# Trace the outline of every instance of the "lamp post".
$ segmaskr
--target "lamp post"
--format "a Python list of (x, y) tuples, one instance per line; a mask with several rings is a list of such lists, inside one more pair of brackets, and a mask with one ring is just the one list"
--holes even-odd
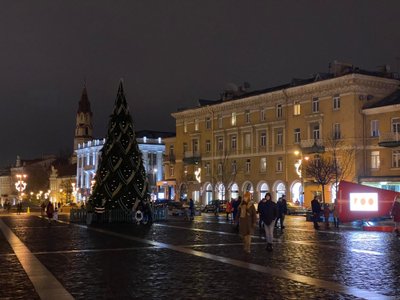
[(158, 172), (157, 168), (154, 168), (153, 171), (153, 185), (154, 183), (153, 193), (154, 197), (153, 195), (153, 200), (156, 200), (157, 198), (157, 179), (156, 174), (157, 176), (157, 170)]
[(73, 202), (76, 203), (77, 201), (77, 194), (76, 183), (71, 183), (72, 189)]
[(16, 176), (17, 178), (17, 182), (16, 180), (15, 186), (19, 194), (19, 201), (22, 202), (22, 197), (23, 193), (22, 193), (26, 188), (27, 184), (24, 180), (28, 177), (27, 176), (26, 174), (17, 174)]

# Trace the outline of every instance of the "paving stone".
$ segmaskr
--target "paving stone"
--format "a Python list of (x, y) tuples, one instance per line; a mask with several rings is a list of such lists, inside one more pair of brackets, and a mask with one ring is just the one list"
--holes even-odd
[[(76, 299), (278, 299), (358, 299), (356, 297), (294, 280), (262, 273), (245, 267), (241, 267), (164, 248), (157, 248), (143, 241), (133, 240), (96, 231), (106, 230), (117, 234), (184, 247), (244, 262), (294, 273), (350, 287), (354, 287), (388, 296), (399, 297), (400, 262), (398, 252), (400, 240), (389, 233), (360, 232), (349, 229), (313, 231), (312, 225), (299, 218), (288, 217), (286, 221), (287, 227), (282, 235), (277, 231), (275, 237), (276, 241), (272, 254), (265, 251), (265, 240), (256, 231), (251, 255), (245, 254), (242, 249), (241, 239), (234, 231), (232, 225), (221, 218), (206, 215), (195, 219), (200, 222), (189, 222), (175, 217), (161, 224), (143, 228), (132, 224), (95, 224), (88, 229), (73, 225), (55, 223), (48, 227), (46, 221), (35, 216), (17, 216), (1, 216), (3, 220), (40, 261)], [(0, 282), (5, 282), (11, 277), (18, 284), (1, 289), (1, 299), (39, 299), (31, 283), (4, 237), (0, 233)]]

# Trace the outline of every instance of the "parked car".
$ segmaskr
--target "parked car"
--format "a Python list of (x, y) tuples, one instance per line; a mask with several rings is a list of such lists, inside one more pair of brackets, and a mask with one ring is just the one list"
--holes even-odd
[(307, 213), (307, 208), (303, 206), (297, 205), (291, 202), (287, 202), (287, 214), (290, 215), (306, 215)]
[(173, 216), (179, 216), (184, 215), (185, 211), (183, 210), (185, 209), (182, 202), (175, 201), (171, 201), (167, 203), (169, 214)]
[(226, 200), (214, 200), (209, 204), (208, 204), (204, 207), (203, 212), (215, 212), (215, 206), (217, 202), (218, 201), (218, 212), (225, 212), (226, 210), (226, 205), (227, 201)]
[(213, 204), (208, 204), (204, 207), (203, 212), (215, 212), (215, 205)]

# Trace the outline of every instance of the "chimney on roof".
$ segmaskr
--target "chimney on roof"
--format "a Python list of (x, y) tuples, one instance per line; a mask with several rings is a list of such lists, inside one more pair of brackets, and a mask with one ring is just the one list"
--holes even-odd
[(340, 76), (348, 73), (352, 71), (354, 67), (352, 64), (348, 63), (340, 62), (336, 60), (332, 61), (334, 62), (329, 63), (329, 72), (334, 75), (334, 77)]
[(386, 64), (384, 65), (382, 65), (377, 67), (379, 72), (380, 72), (385, 74), (390, 73), (390, 65)]

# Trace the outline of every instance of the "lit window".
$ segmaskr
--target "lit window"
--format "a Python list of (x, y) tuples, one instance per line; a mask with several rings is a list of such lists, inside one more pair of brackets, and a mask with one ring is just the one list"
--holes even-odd
[(315, 112), (319, 112), (319, 99), (317, 98), (313, 98), (312, 101), (312, 112), (317, 113)]
[(184, 133), (187, 133), (187, 123), (188, 122), (184, 121), (183, 128)]
[(380, 167), (380, 155), (379, 151), (372, 151), (371, 154), (371, 168), (374, 169), (379, 169)]
[(232, 112), (231, 117), (231, 124), (232, 126), (236, 126), (236, 112)]
[(300, 102), (295, 102), (294, 105), (294, 115), (297, 116), (301, 114), (301, 107)]
[(200, 130), (199, 129), (199, 120), (197, 119), (196, 118), (194, 122), (195, 130), (196, 131)]
[(392, 167), (395, 168), (400, 168), (400, 150), (393, 150), (392, 153)]
[(260, 160), (260, 172), (266, 172), (267, 166), (267, 159), (266, 157), (262, 157)]
[(170, 177), (173, 177), (174, 175), (174, 166), (170, 166)]

